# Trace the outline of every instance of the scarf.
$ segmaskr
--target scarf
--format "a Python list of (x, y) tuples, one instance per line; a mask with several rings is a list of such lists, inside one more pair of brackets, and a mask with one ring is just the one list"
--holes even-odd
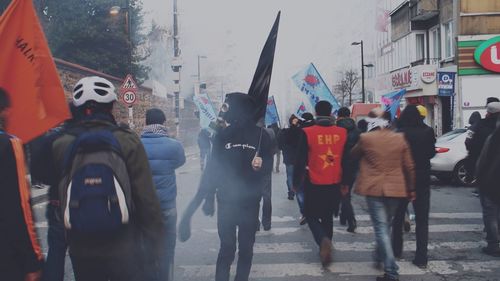
[(383, 129), (389, 126), (389, 122), (386, 120), (382, 118), (366, 118), (367, 124), (367, 132), (369, 132), (378, 128), (381, 129)]
[(143, 129), (142, 134), (154, 134), (168, 137), (168, 131), (166, 126), (159, 124), (152, 124), (150, 125), (146, 125)]

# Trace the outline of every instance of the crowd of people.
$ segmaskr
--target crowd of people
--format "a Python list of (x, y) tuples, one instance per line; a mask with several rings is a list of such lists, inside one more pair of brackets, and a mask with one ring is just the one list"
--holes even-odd
[[(76, 83), (70, 108), (73, 118), (30, 144), (30, 170), (32, 177), (50, 186), (47, 210), (48, 230), (48, 252), (45, 262), (36, 235), (29, 199), (29, 186), (26, 180), (25, 158), (21, 141), (3, 131), (10, 102), (7, 93), (0, 89), (0, 175), (2, 182), (0, 201), (0, 229), (3, 234), (0, 256), (0, 280), (60, 281), (64, 279), (65, 257), (68, 249), (76, 281), (127, 280), (174, 280), (175, 240), (186, 241), (191, 237), (191, 218), (200, 205), (207, 216), (216, 215), (220, 246), (216, 266), (215, 281), (229, 281), (231, 267), (238, 248), (238, 258), (235, 281), (247, 281), (250, 275), (256, 231), (271, 229), (271, 198), (273, 169), (279, 173), (281, 151), (286, 169), (286, 195), (289, 200), (297, 200), (301, 226), (307, 224), (318, 247), (320, 260), (324, 267), (332, 263), (333, 219), (336, 215), (349, 232), (356, 233), (357, 223), (351, 200), (352, 192), (364, 197), (374, 230), (376, 244), (375, 265), (385, 272), (376, 281), (399, 280), (397, 260), (403, 253), (403, 227), (409, 203), (413, 205), (416, 221), (416, 246), (413, 264), (421, 268), (427, 268), (430, 201), (430, 160), (435, 154), (435, 131), (424, 123), (427, 112), (423, 106), (407, 105), (398, 118), (379, 108), (374, 108), (363, 122), (356, 124), (347, 108), (340, 108), (333, 118), (331, 103), (319, 101), (315, 107), (315, 117), (310, 113), (290, 116), (288, 128), (279, 131), (277, 127), (264, 128), (255, 116), (257, 105), (251, 97), (243, 93), (228, 94), (220, 116), (222, 125), (213, 132), (204, 129), (199, 135), (201, 179), (198, 190), (177, 224), (177, 188), (175, 171), (187, 161), (182, 144), (170, 137), (165, 126), (166, 118), (162, 110), (153, 107), (146, 112), (146, 124), (140, 136), (124, 126), (118, 125), (111, 112), (117, 99), (113, 83), (99, 77), (86, 77)], [(474, 122), (466, 142), (469, 177), (477, 179), (483, 211), (487, 245), (482, 252), (499, 258), (500, 191), (496, 178), (500, 168), (500, 101), (490, 97), (487, 106), (487, 117)]]

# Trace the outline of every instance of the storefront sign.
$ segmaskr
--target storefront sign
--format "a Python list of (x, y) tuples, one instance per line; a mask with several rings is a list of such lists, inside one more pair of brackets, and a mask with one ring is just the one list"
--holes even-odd
[(434, 70), (422, 70), (421, 74), (421, 78), (423, 82), (429, 84), (434, 82), (436, 78), (436, 71)]
[(452, 72), (438, 72), (438, 95), (441, 96), (453, 96), (455, 92), (455, 77), (456, 73)]
[(393, 89), (397, 89), (409, 87), (412, 85), (412, 80), (413, 76), (412, 72), (410, 68), (408, 68), (396, 72), (391, 74), (392, 84)]
[(477, 47), (474, 53), (474, 57), (475, 61), (485, 69), (495, 72), (500, 73), (500, 36), (496, 36), (484, 42)]

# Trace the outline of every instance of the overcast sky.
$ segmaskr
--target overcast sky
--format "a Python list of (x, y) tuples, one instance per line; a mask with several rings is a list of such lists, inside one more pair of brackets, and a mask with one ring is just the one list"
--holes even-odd
[[(365, 16), (360, 10), (365, 10), (378, 0), (178, 0), (181, 48), (184, 65), (182, 70), (183, 92), (188, 94), (197, 73), (197, 54), (207, 56), (201, 62), (202, 78), (207, 76), (224, 78), (224, 88), (225, 92), (236, 91), (247, 92), (261, 51), (278, 11), (282, 10), (270, 95), (275, 95), (281, 111), (290, 111), (286, 107), (285, 99), (300, 99), (294, 93), (293, 87), (288, 84), (290, 77), (311, 62), (315, 64), (330, 88), (335, 80), (336, 70), (343, 67), (354, 67), (359, 65), (359, 49), (350, 46), (351, 42), (358, 39), (360, 32), (352, 32), (353, 26), (364, 25), (373, 29), (373, 20)], [(172, 0), (143, 0), (148, 23), (152, 19), (161, 25), (172, 26)]]

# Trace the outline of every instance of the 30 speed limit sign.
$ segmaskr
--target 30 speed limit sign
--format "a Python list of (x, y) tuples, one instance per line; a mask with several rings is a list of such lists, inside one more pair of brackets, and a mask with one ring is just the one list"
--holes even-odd
[(132, 91), (127, 91), (123, 93), (122, 98), (123, 102), (128, 105), (133, 105), (136, 101), (136, 94)]

